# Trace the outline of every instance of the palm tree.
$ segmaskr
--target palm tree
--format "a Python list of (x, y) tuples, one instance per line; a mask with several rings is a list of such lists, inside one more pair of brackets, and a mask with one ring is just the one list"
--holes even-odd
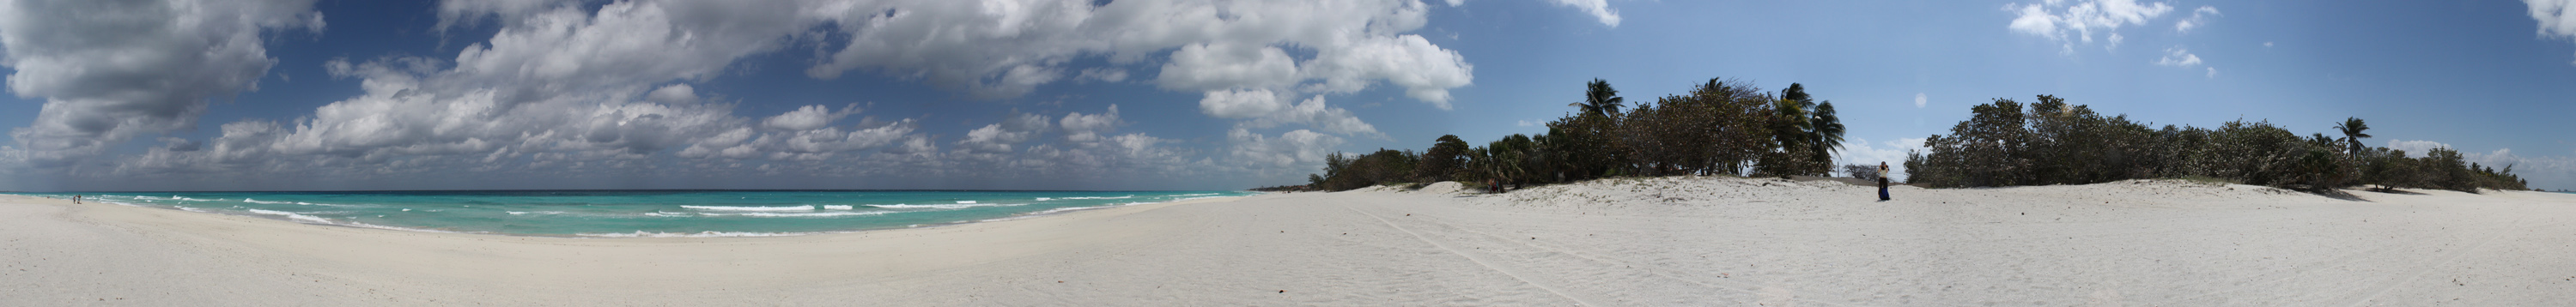
[[(1770, 120), (1772, 140), (1776, 149), (1785, 155), (1794, 153), (1798, 150), (1809, 149), (1810, 144), (1815, 140), (1810, 110), (1814, 107), (1812, 102), (1808, 102), (1788, 99), (1778, 99), (1773, 101), (1772, 108), (1774, 119)], [(1778, 164), (1767, 166), (1774, 175), (1803, 174), (1804, 164)], [(1791, 156), (1802, 159), (1809, 158), (1804, 156)], [(1768, 163), (1788, 162), (1787, 160)]]
[(1827, 167), (1831, 168), (1831, 160), (1834, 155), (1841, 147), (1847, 127), (1840, 122), (1833, 105), (1828, 101), (1817, 104), (1811, 123), (1813, 134), (1813, 143), (1810, 144), (1815, 153), (1815, 163), (1825, 163)]
[(2355, 157), (2367, 147), (2363, 145), (2359, 139), (2373, 137), (2363, 132), (2370, 128), (2362, 120), (2355, 117), (2348, 117), (2347, 120), (2334, 127), (2345, 135), (2343, 139), (2347, 146), (2347, 151), (2348, 157)]
[(1570, 103), (1569, 106), (1579, 107), (1584, 113), (1607, 118), (1614, 118), (1624, 102), (1623, 98), (1618, 96), (1617, 91), (1604, 80), (1597, 78), (1591, 82), (1587, 84), (1586, 100), (1582, 102)]

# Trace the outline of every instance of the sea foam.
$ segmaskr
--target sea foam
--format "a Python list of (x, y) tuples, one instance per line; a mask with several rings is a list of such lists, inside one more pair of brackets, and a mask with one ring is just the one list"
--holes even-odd
[(248, 209), (247, 211), (260, 214), (277, 215), (285, 217), (294, 220), (312, 223), (325, 224), (335, 224), (332, 220), (291, 212), (278, 211), (255, 209)]
[(861, 211), (859, 212), (829, 212), (807, 213), (780, 213), (758, 212), (734, 214), (740, 216), (767, 217), (823, 217), (846, 216), (871, 215), (881, 215), (895, 212), (891, 211)]
[(721, 206), (706, 206), (682, 205), (683, 208), (702, 210), (737, 211), (808, 211), (815, 210), (815, 207), (810, 205), (802, 206), (759, 207)]
[(959, 209), (977, 207), (1010, 206), (1018, 206), (1026, 204), (988, 204), (962, 203), (960, 204), (936, 204), (920, 205), (902, 204), (880, 205), (867, 205), (874, 207), (892, 209), (918, 209), (922, 208), (941, 209)]

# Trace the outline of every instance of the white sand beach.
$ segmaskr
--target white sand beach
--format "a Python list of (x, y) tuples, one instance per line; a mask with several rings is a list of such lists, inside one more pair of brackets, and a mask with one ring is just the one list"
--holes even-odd
[(2244, 185), (2215, 186), (2175, 181), (2130, 181), (2092, 185), (1972, 189), (1897, 188), (1894, 201), (1876, 202), (1874, 188), (1827, 181), (1677, 177), (1609, 180), (1481, 196), (1407, 191), (1278, 194), (1123, 207), (1007, 221), (829, 235), (741, 238), (562, 238), (433, 233), (311, 225), (280, 220), (10, 196), (0, 200), (0, 306), (433, 305), (1159, 306), (1164, 305), (1562, 306), (1701, 305), (1823, 306), (2430, 306), (2576, 306), (2576, 195), (2529, 192), (2391, 194), (2355, 191), (2348, 200)]

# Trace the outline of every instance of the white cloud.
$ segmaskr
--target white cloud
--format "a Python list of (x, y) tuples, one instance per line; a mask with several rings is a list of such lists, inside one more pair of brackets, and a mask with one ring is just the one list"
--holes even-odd
[(979, 152), (990, 153), (1011, 152), (1015, 144), (1027, 141), (1053, 127), (1046, 116), (1037, 114), (1021, 114), (998, 123), (988, 125), (968, 132), (965, 138), (957, 142), (961, 147)]
[(1575, 8), (1592, 15), (1602, 23), (1608, 26), (1615, 27), (1619, 25), (1621, 18), (1614, 9), (1610, 8), (1606, 0), (1549, 0), (1557, 5)]
[[(1088, 1), (1032, 0), (971, 2), (922, 0), (816, 5), (807, 14), (833, 21), (850, 40), (806, 73), (819, 78), (832, 78), (852, 69), (873, 69), (895, 76), (925, 79), (934, 84), (964, 89), (981, 97), (1013, 97), (1058, 78), (1049, 78), (1072, 58), (1106, 53), (1113, 63), (1137, 63), (1164, 50), (1175, 50), (1156, 76), (1157, 85), (1182, 92), (1241, 88), (1284, 90), (1301, 83), (1320, 80), (1328, 91), (1347, 93), (1383, 79), (1406, 89), (1412, 97), (1437, 105), (1447, 104), (1447, 90), (1467, 85), (1469, 67), (1453, 53), (1406, 34), (1426, 24), (1425, 5), (1415, 0), (1242, 1), (1183, 0), (1169, 1), (1115, 1), (1095, 7)], [(1313, 50), (1312, 58), (1297, 59), (1284, 48)], [(1393, 72), (1332, 66), (1338, 64), (1371, 65)], [(1232, 12), (1261, 12), (1261, 18), (1234, 18)]]
[(1216, 90), (1206, 92), (1200, 103), (1200, 110), (1207, 115), (1223, 118), (1255, 118), (1274, 113), (1288, 106), (1281, 94), (1267, 89), (1250, 89), (1246, 90)]
[[(12, 130), (20, 146), (0, 147), (0, 165), (30, 165), (39, 160), (116, 166), (115, 172), (268, 172), (360, 176), (446, 170), (521, 172), (674, 167), (645, 161), (666, 155), (699, 170), (750, 169), (742, 160), (867, 162), (805, 165), (812, 172), (966, 172), (1024, 166), (1069, 171), (1091, 166), (1192, 165), (1168, 140), (1139, 133), (1117, 134), (1118, 110), (1062, 117), (1021, 113), (947, 139), (924, 132), (916, 119), (876, 120), (851, 107), (808, 106), (780, 114), (735, 114), (735, 102), (696, 86), (747, 68), (734, 61), (813, 43), (820, 57), (801, 69), (811, 77), (832, 78), (852, 70), (929, 84), (981, 98), (1015, 97), (1054, 82), (1151, 80), (1166, 89), (1207, 93), (1202, 113), (1238, 121), (1238, 129), (1299, 125), (1275, 137), (1251, 133), (1254, 152), (1207, 153), (1211, 157), (1287, 157), (1291, 163), (1312, 162), (1346, 135), (1383, 135), (1347, 110), (1326, 105), (1324, 96), (1392, 85), (1425, 104), (1450, 109), (1450, 90), (1472, 84), (1472, 67), (1462, 56), (1411, 33), (1427, 24), (1426, 5), (1416, 0), (1240, 1), (1190, 0), (1105, 2), (1061, 0), (790, 0), (763, 6), (715, 1), (450, 0), (439, 3), (437, 31), (492, 26), (489, 40), (461, 44), (452, 58), (380, 57), (329, 61), (324, 68), (333, 78), (358, 80), (361, 94), (331, 102), (298, 119), (231, 122), (210, 139), (163, 141), (142, 155), (88, 158), (134, 135), (194, 126), (208, 100), (251, 89), (275, 61), (267, 57), (260, 34), (321, 29), (324, 23), (309, 1), (232, 1), (151, 11), (93, 2), (19, 3), (0, 12), (0, 35), (12, 93), (49, 99), (34, 126)], [(1604, 4), (1584, 8), (1616, 17)], [(1041, 137), (1062, 128), (1064, 138)], [(118, 14), (138, 18), (89, 18)]]
[(1523, 127), (1531, 127), (1540, 125), (1541, 124), (1532, 120), (1520, 120), (1516, 122), (1516, 126)]
[(2183, 19), (2175, 23), (2175, 28), (2178, 33), (2187, 33), (2196, 28), (2207, 23), (2209, 17), (2218, 16), (2222, 15), (2218, 10), (2210, 6), (2201, 6), (2193, 11), (2191, 16)]
[(149, 1), (140, 3), (101, 1), (16, 1), (0, 4), (0, 66), (15, 70), (7, 78), (8, 90), (21, 97), (42, 97), (46, 101), (29, 126), (10, 130), (18, 146), (7, 147), (6, 161), (59, 167), (71, 159), (96, 155), (109, 146), (143, 133), (165, 132), (193, 127), (211, 99), (221, 99), (244, 90), (257, 90), (257, 82), (277, 60), (268, 57), (261, 34), (279, 30), (322, 31), (322, 14), (311, 10), (312, 0), (280, 0), (276, 1)]
[(1076, 77), (1077, 80), (1110, 82), (1112, 83), (1125, 81), (1128, 77), (1128, 73), (1126, 70), (1113, 68), (1090, 68), (1082, 70), (1080, 74)]
[(2568, 39), (2576, 39), (2576, 0), (2523, 0), (2529, 8), (2529, 14), (2538, 24), (2538, 35), (2545, 38)]
[(1926, 107), (1928, 102), (1927, 95), (1924, 93), (1918, 93), (1914, 98), (1914, 105), (1918, 108), (1922, 108)]
[(478, 22), (487, 17), (496, 17), (503, 22), (515, 26), (524, 16), (559, 8), (563, 6), (580, 3), (573, 0), (446, 0), (440, 1), (438, 10), (440, 19), (434, 30), (443, 31), (467, 23)]
[[(2203, 63), (2202, 59), (2195, 54), (2190, 53), (2188, 49), (2177, 47), (2165, 49), (2165, 55), (2152, 63), (2161, 66), (2183, 68), (2200, 67)], [(2205, 77), (2210, 78), (2214, 78), (2218, 73), (2215, 67), (2203, 67), (2205, 71)]]
[(832, 122), (859, 112), (855, 105), (848, 106), (837, 112), (831, 110), (827, 107), (819, 105), (807, 105), (795, 110), (767, 118), (762, 120), (763, 126), (768, 128), (789, 131), (802, 131), (818, 129), (828, 126)]
[(1286, 124), (1301, 124), (1316, 127), (1327, 132), (1346, 135), (1365, 135), (1379, 137), (1384, 135), (1345, 109), (1327, 106), (1324, 96), (1318, 95), (1297, 103), (1290, 103), (1286, 93), (1278, 93), (1263, 89), (1247, 90), (1221, 90), (1208, 92), (1200, 102), (1203, 113), (1222, 118), (1245, 119), (1244, 126), (1255, 128), (1266, 128)]
[(1472, 78), (1472, 65), (1467, 64), (1455, 51), (1442, 49), (1414, 34), (1392, 37), (1381, 37), (1364, 40), (1355, 44), (1361, 47), (1320, 53), (1317, 59), (1307, 62), (1308, 76), (1323, 80), (1316, 87), (1326, 92), (1347, 93), (1365, 89), (1377, 80), (1382, 79), (1407, 89), (1407, 96), (1429, 103), (1442, 110), (1451, 109), (1448, 89), (1467, 86)]
[(2202, 60), (2194, 54), (2192, 54), (2186, 49), (2177, 47), (2166, 49), (2163, 57), (2153, 63), (2160, 66), (2181, 67), (2195, 67), (2202, 64)]
[(774, 50), (784, 43), (782, 35), (804, 28), (796, 20), (797, 8), (785, 6), (745, 6), (708, 2), (672, 1), (613, 2), (588, 13), (575, 6), (564, 6), (529, 14), (501, 30), (487, 42), (469, 45), (455, 57), (453, 70), (442, 73), (443, 83), (504, 89), (503, 104), (540, 100), (557, 93), (628, 91), (637, 86), (675, 80), (700, 80), (713, 77), (739, 58)]
[(2047, 38), (2061, 43), (2063, 52), (2071, 52), (2076, 44), (2091, 44), (2097, 31), (2109, 37), (2110, 45), (2115, 46), (2123, 39), (2116, 31), (2122, 26), (2143, 24), (2172, 11), (2173, 6), (2162, 2), (2152, 2), (2141, 4), (2133, 0), (2086, 0), (2076, 1), (2048, 0), (2041, 3), (2029, 4), (2007, 4), (2002, 8), (2017, 15), (2006, 27), (2015, 32)]
[(1316, 127), (1327, 132), (1345, 135), (1361, 135), (1384, 138), (1383, 134), (1374, 129), (1373, 125), (1363, 122), (1350, 112), (1342, 108), (1328, 107), (1323, 96), (1317, 95), (1282, 110), (1252, 121), (1249, 125), (1256, 128), (1263, 128), (1281, 124), (1303, 124)]
[(1114, 132), (1118, 126), (1127, 124), (1121, 119), (1117, 106), (1113, 104), (1104, 112), (1096, 114), (1071, 113), (1059, 119), (1059, 127), (1067, 133), (1066, 140), (1073, 142), (1093, 142), (1102, 140), (1102, 134)]
[(1260, 88), (1281, 88), (1293, 85), (1303, 80), (1294, 61), (1280, 47), (1226, 44), (1222, 45), (1192, 44), (1181, 48), (1170, 55), (1171, 60), (1162, 67), (1157, 82), (1164, 88), (1176, 90), (1204, 90), (1247, 87)]
[(673, 84), (655, 90), (647, 94), (648, 100), (659, 103), (668, 104), (685, 104), (698, 102), (700, 98), (696, 95), (693, 87), (686, 84)]
[(1229, 138), (1235, 144), (1231, 155), (1246, 167), (1273, 172), (1310, 172), (1336, 147), (1344, 142), (1341, 138), (1301, 129), (1287, 132), (1275, 137), (1253, 133), (1245, 129), (1238, 128), (1228, 132)]

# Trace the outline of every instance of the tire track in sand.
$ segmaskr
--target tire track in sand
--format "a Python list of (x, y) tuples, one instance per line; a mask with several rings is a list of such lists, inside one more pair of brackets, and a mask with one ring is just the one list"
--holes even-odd
[(1406, 233), (1421, 241), (1454, 255), (1459, 256), (1488, 269), (1507, 276), (1565, 299), (1587, 306), (1601, 306), (1567, 294), (1553, 287), (1539, 283), (1508, 270), (1489, 263), (1483, 259), (1460, 251), (1435, 241), (1409, 229), (1400, 226), (1385, 218), (1343, 205), (1342, 207), (1355, 213), (1370, 217), (1390, 227)]

